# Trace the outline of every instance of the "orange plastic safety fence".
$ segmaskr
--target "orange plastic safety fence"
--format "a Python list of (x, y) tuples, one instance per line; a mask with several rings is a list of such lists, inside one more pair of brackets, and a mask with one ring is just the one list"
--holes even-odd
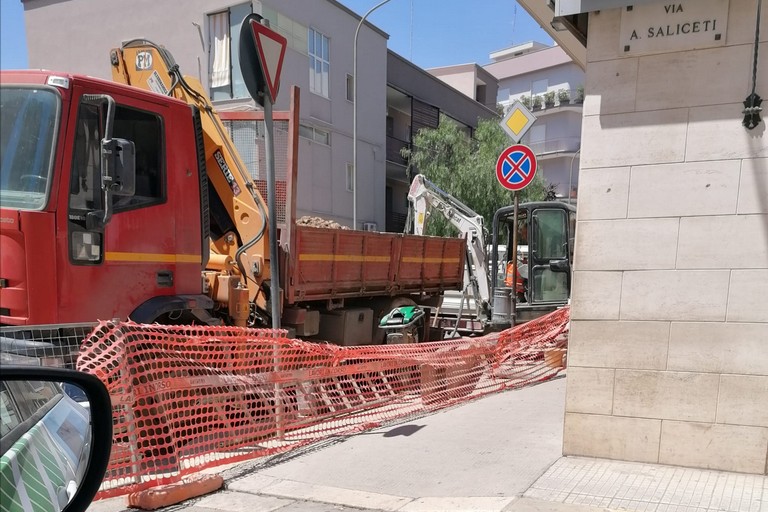
[(549, 379), (562, 370), (569, 310), (565, 307), (549, 315), (505, 331), (480, 337), (428, 343), (356, 347), (344, 347), (285, 338), (285, 332), (225, 327), (141, 325), (133, 323), (102, 322), (84, 342), (77, 369), (98, 375), (107, 385), (113, 402), (114, 439), (110, 463), (98, 497), (105, 498), (180, 480), (182, 476), (213, 466), (274, 454), (340, 434), (348, 434), (499, 391)]

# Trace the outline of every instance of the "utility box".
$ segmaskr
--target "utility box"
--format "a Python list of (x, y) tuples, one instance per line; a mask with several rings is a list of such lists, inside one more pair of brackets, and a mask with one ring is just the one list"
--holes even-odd
[(317, 338), (330, 342), (344, 346), (363, 345), (368, 345), (372, 344), (373, 315), (373, 310), (366, 308), (356, 308), (334, 311), (320, 315), (320, 326)]
[(304, 322), (296, 326), (296, 334), (299, 336), (312, 336), (318, 334), (320, 321), (320, 312), (316, 310), (308, 310), (305, 315)]

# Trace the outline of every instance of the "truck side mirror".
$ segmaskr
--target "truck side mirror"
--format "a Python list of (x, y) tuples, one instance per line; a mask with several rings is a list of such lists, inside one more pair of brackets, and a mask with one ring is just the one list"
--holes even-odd
[(113, 212), (112, 205), (112, 195), (134, 196), (136, 179), (135, 164), (135, 147), (133, 142), (122, 139), (112, 137), (116, 110), (116, 103), (111, 96), (104, 94), (85, 94), (82, 98), (83, 102), (98, 106), (101, 112), (106, 104), (104, 133), (101, 143), (101, 187), (104, 198), (104, 210), (89, 212), (86, 218), (86, 229), (91, 230), (102, 229), (110, 220)]
[(133, 142), (123, 139), (116, 138), (102, 140), (102, 151), (106, 168), (102, 175), (102, 187), (104, 190), (120, 196), (133, 196), (135, 193), (136, 172), (135, 167), (135, 146)]

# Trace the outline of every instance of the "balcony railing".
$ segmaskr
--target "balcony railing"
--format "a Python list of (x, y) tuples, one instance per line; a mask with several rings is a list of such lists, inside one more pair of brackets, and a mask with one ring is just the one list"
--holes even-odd
[(562, 138), (548, 139), (548, 140), (537, 142), (529, 142), (528, 145), (533, 151), (538, 156), (556, 153), (574, 152), (578, 151), (580, 144), (580, 137), (564, 137)]
[(386, 160), (395, 163), (405, 166), (407, 165), (407, 160), (401, 156), (401, 149), (406, 148), (410, 148), (410, 143), (391, 136), (387, 136), (386, 145)]
[(389, 232), (400, 233), (404, 232), (406, 224), (407, 218), (407, 214), (403, 214), (395, 212), (388, 212), (386, 220), (386, 231)]

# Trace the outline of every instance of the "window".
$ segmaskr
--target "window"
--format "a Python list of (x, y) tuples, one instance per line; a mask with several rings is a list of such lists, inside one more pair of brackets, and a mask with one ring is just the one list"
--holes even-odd
[(346, 163), (346, 189), (349, 193), (354, 191), (353, 185), (354, 179), (354, 165), (351, 163)]
[(548, 79), (543, 79), (532, 82), (531, 91), (531, 95), (542, 95), (546, 93), (548, 88)]
[(552, 271), (548, 264), (554, 260), (568, 259), (568, 238), (566, 227), (568, 221), (563, 211), (552, 209), (538, 209), (533, 214), (533, 239), (529, 249), (533, 259), (534, 285), (533, 302), (562, 301), (568, 299), (568, 273)]
[(300, 123), (299, 130), (299, 135), (302, 137), (325, 145), (330, 146), (330, 132), (321, 129), (306, 125)]
[[(135, 146), (136, 180), (135, 194), (131, 196), (115, 196), (113, 204), (114, 212), (160, 203), (164, 198), (164, 183), (165, 179), (163, 165), (162, 122), (158, 116), (123, 106), (116, 106), (113, 137), (125, 139), (133, 142)], [(99, 118), (99, 107), (80, 103), (74, 146), (69, 206), (71, 211), (91, 211), (103, 208), (100, 180), (101, 166), (100, 159), (101, 123), (105, 121)]]
[(326, 36), (312, 28), (308, 28), (308, 44), (309, 66), (310, 75), (309, 82), (310, 91), (314, 93), (329, 98), (329, 40)]
[(225, 11), (215, 13), (208, 15), (209, 53), (209, 72), (211, 96), (212, 100), (220, 100), (250, 97), (243, 79), (239, 64), (239, 48), (240, 26), (244, 18), (252, 12), (250, 2), (231, 7)]
[(165, 178), (163, 159), (163, 128), (161, 118), (156, 115), (126, 107), (118, 106), (116, 110), (113, 135), (117, 138), (125, 139), (133, 142), (135, 146), (135, 155), (136, 173), (135, 194), (131, 196), (118, 196), (114, 198), (113, 208), (115, 213), (125, 210), (153, 205), (164, 201)]
[(0, 203), (3, 207), (34, 210), (44, 208), (49, 187), (50, 170), (54, 159), (54, 143), (57, 133), (60, 105), (59, 95), (51, 88), (38, 88), (14, 86), (3, 86), (0, 95), (0, 185)]
[(538, 143), (546, 141), (546, 124), (539, 122), (531, 127), (529, 134), (529, 139), (530, 143)]
[(10, 395), (10, 391), (6, 387), (5, 382), (0, 382), (0, 437), (4, 436), (14, 428), (20, 424), (22, 420), (18, 410)]
[(283, 14), (277, 11), (264, 6), (261, 13), (263, 17), (270, 22), (270, 28), (278, 32), (286, 38), (288, 47), (303, 54), (307, 55), (308, 43), (307, 41), (308, 33), (307, 27)]
[(354, 79), (352, 75), (348, 74), (346, 76), (346, 99), (349, 101), (354, 102)]
[[(70, 252), (73, 262), (81, 264), (99, 264), (103, 258), (101, 233), (87, 231), (86, 217), (88, 213), (103, 209), (103, 195), (101, 191), (101, 172), (100, 149), (106, 110), (90, 104), (81, 103), (78, 110), (70, 182), (69, 208)], [(136, 171), (135, 192), (134, 196), (113, 196), (113, 213), (117, 213), (162, 203), (165, 198), (165, 181), (163, 143), (163, 126), (161, 118), (157, 115), (118, 105), (115, 110), (113, 137), (125, 139), (134, 142)]]

